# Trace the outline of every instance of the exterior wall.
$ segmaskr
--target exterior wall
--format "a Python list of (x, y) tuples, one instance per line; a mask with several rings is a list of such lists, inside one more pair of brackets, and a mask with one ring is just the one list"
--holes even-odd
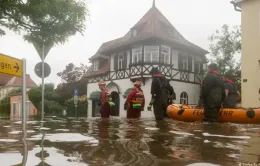
[(241, 57), (242, 65), (242, 73), (241, 71), (242, 77), (241, 83), (242, 89), (242, 107), (260, 107), (260, 94), (259, 90), (260, 86), (259, 67), (260, 53), (260, 49), (259, 45), (260, 41), (260, 14), (260, 0), (249, 0), (241, 4), (242, 13), (241, 11), (241, 29), (242, 33), (241, 37), (242, 47), (242, 59)]
[[(10, 105), (11, 103), (10, 110), (10, 118), (21, 118), (22, 116), (22, 96), (20, 95), (16, 96), (11, 96), (10, 99)], [(36, 115), (38, 111), (35, 107), (29, 100), (28, 95), (26, 97), (26, 101), (29, 102), (30, 102), (30, 111), (28, 116), (27, 114), (27, 117), (30, 116)], [(17, 103), (17, 107), (16, 105), (17, 108), (14, 114), (13, 109), (13, 103)]]
[[(199, 99), (200, 86), (196, 84), (184, 83), (183, 82), (171, 81), (170, 83), (173, 87), (175, 91), (176, 95), (176, 99), (175, 103), (180, 103), (180, 96), (182, 92), (186, 92), (188, 95), (188, 104), (197, 104)], [(126, 112), (123, 107), (126, 99), (124, 98), (123, 97), (124, 92), (129, 88), (133, 87), (133, 83), (128, 79), (123, 79), (119, 80), (114, 80), (113, 82), (117, 84), (119, 88), (120, 106), (120, 111), (119, 116), (122, 117), (126, 117)], [(146, 102), (144, 111), (142, 113), (142, 118), (145, 118), (154, 117), (154, 115), (152, 111), (147, 111), (147, 107), (150, 101), (151, 97), (150, 92), (152, 79), (150, 78), (145, 81), (145, 85), (142, 86), (143, 92), (144, 90), (145, 98)], [(89, 83), (87, 89), (88, 87), (87, 96), (89, 96), (92, 92), (96, 91), (100, 91), (99, 90), (97, 83)], [(93, 101), (89, 100), (88, 107), (88, 117), (92, 117), (92, 102)], [(110, 91), (111, 92), (116, 91), (114, 92), (118, 92), (117, 87), (113, 85), (107, 87)], [(110, 81), (105, 82), (108, 84)]]
[[(5, 96), (6, 98), (6, 94), (7, 96), (11, 91), (16, 89), (20, 89), (22, 87), (15, 87), (9, 86), (3, 87), (5, 86), (1, 87), (0, 88), (0, 100), (2, 100)], [(29, 89), (31, 88), (27, 88), (27, 91), (31, 90)]]

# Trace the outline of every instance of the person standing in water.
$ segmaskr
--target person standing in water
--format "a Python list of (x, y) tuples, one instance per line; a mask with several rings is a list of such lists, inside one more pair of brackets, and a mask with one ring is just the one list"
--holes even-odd
[(168, 96), (166, 89), (167, 90), (169, 91), (169, 95), (172, 96), (173, 94), (173, 90), (164, 75), (159, 72), (158, 68), (152, 68), (152, 70), (150, 72), (153, 78), (151, 86), (151, 95), (152, 97), (150, 102), (147, 108), (150, 112), (153, 105), (154, 113), (156, 120), (163, 120), (165, 115), (165, 112), (167, 108), (167, 104)]
[(101, 91), (101, 108), (100, 110), (102, 119), (103, 118), (109, 118), (111, 113), (111, 109), (109, 103), (111, 96), (111, 95), (107, 88), (106, 87), (106, 82), (102, 81), (98, 83), (99, 87), (99, 88)]
[(208, 71), (203, 81), (202, 80), (201, 92), (200, 97), (199, 106), (204, 105), (204, 120), (206, 121), (213, 122), (217, 122), (218, 120), (218, 113), (221, 107), (222, 103), (225, 98), (224, 87), (224, 82), (220, 75), (220, 74), (217, 70), (217, 65), (214, 63), (213, 63), (208, 66)]
[(226, 97), (223, 103), (223, 107), (226, 108), (235, 108), (238, 101), (239, 101), (241, 97), (240, 93), (237, 88), (235, 84), (232, 79), (232, 75), (230, 74), (225, 74), (224, 79), (224, 83), (225, 93)]
[(124, 105), (124, 109), (127, 110), (127, 118), (140, 118), (141, 116), (141, 111), (142, 111), (145, 104), (145, 98), (143, 92), (141, 88), (141, 83), (140, 81), (136, 81), (135, 83), (134, 81), (134, 87), (128, 95), (126, 101)]

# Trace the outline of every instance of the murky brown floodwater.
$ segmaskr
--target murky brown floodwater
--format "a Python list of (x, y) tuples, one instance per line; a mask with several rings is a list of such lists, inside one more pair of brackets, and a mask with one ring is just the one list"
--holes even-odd
[(152, 119), (133, 120), (119, 119), (113, 118), (109, 120), (91, 119), (63, 119), (55, 117), (49, 117), (44, 120), (43, 127), (40, 128), (41, 123), (36, 121), (28, 121), (26, 141), (22, 141), (22, 128), (21, 121), (16, 122), (0, 121), (0, 166), (7, 166), (22, 165), (31, 166), (61, 166), (110, 165), (119, 165), (148, 166), (152, 165), (173, 166), (171, 165), (182, 166), (197, 163), (198, 166), (203, 166), (203, 163), (213, 164), (226, 166), (239, 165), (239, 163), (259, 163), (260, 159), (260, 125), (213, 124), (215, 125), (199, 123), (187, 123), (168, 120), (161, 122), (156, 122)]

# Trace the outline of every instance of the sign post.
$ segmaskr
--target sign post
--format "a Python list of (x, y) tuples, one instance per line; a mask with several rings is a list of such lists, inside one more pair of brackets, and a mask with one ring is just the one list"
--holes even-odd
[(74, 99), (75, 111), (75, 115), (77, 118), (77, 108), (78, 104), (77, 106), (78, 102), (78, 89), (74, 89)]
[(35, 42), (33, 44), (36, 50), (41, 58), (42, 66), (42, 75), (41, 73), (42, 77), (41, 76), (42, 80), (42, 90), (41, 88), (42, 94), (41, 93), (42, 100), (42, 104), (41, 117), (41, 121), (43, 121), (44, 117), (44, 91), (45, 87), (44, 82), (44, 60), (48, 53), (52, 47), (54, 43), (47, 43), (49, 44), (44, 43), (44, 40), (42, 44), (42, 45)]
[(27, 117), (26, 104), (26, 67), (26, 60), (24, 59), (20, 60), (13, 57), (8, 56), (0, 53), (0, 73), (2, 73), (19, 77), (22, 77), (22, 112), (23, 110), (22, 117), (22, 124), (24, 135), (26, 135), (26, 123)]

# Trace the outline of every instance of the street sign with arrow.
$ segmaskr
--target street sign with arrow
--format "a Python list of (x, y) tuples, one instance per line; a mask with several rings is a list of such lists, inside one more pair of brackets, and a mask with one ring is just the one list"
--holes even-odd
[(17, 59), (0, 53), (0, 73), (3, 73), (15, 76), (22, 77), (23, 69), (22, 60)]

